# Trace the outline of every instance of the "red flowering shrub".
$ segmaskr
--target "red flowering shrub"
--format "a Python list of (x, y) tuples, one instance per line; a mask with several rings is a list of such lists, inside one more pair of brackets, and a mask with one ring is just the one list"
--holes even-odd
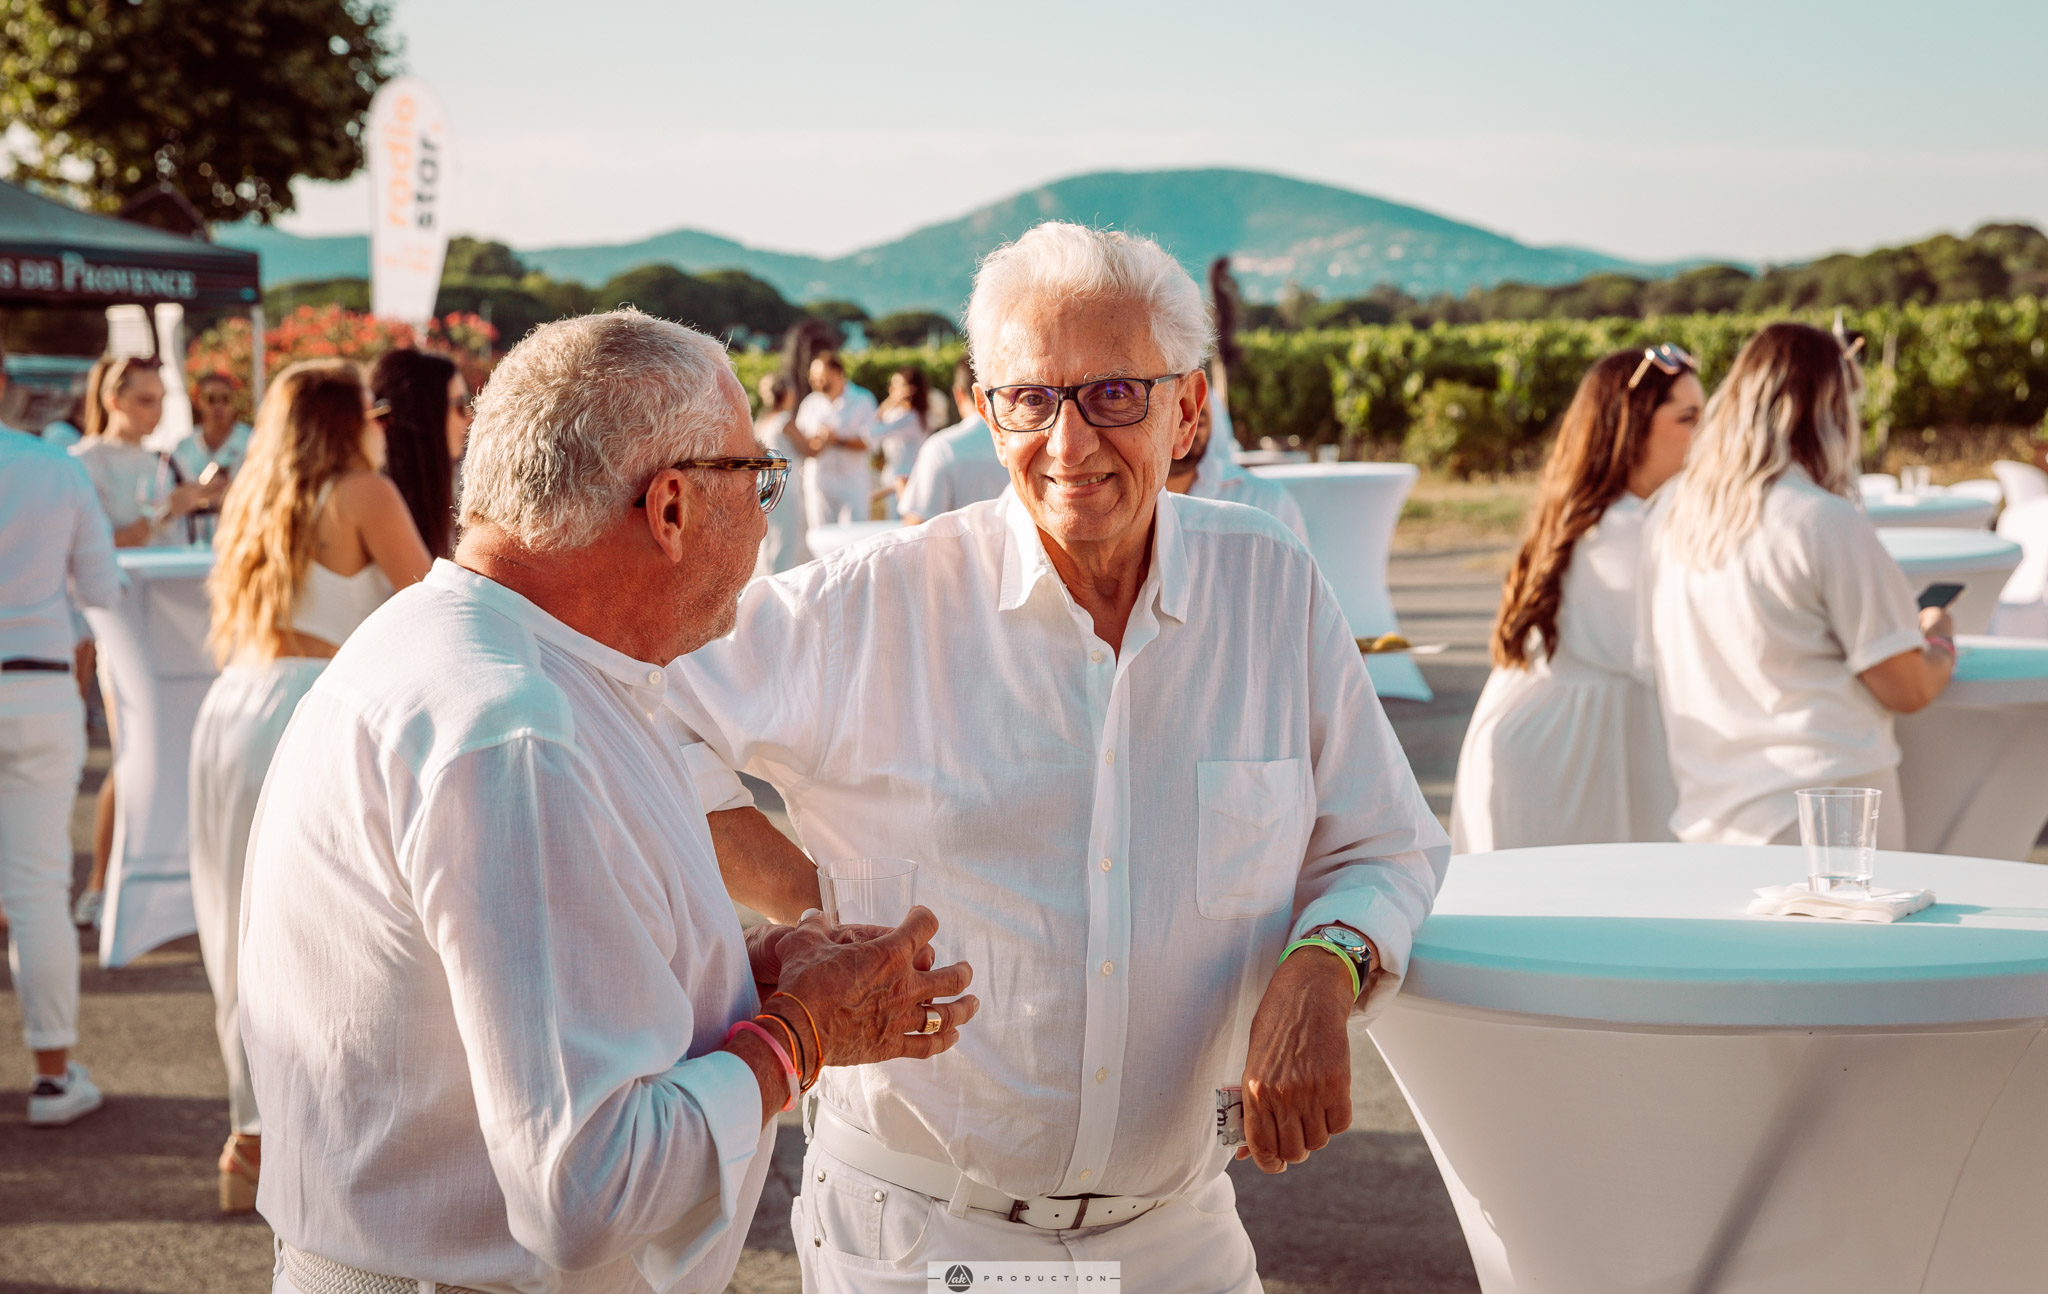
[[(494, 365), (497, 330), (477, 315), (457, 312), (431, 322), (424, 336), (409, 325), (334, 306), (303, 305), (267, 327), (264, 340), (265, 373), (272, 378), (290, 364), (309, 359), (349, 359), (366, 366), (390, 349), (413, 347), (443, 353), (456, 362), (473, 391), (481, 388)], [(186, 366), (189, 381), (211, 374), (223, 375), (234, 388), (241, 418), (252, 418), (250, 392), (252, 346), (249, 320), (235, 316), (206, 331), (189, 345)]]

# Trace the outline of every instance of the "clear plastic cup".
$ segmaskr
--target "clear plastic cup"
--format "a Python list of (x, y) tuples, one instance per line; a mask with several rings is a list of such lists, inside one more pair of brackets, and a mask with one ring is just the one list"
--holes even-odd
[(1881, 792), (1870, 788), (1842, 787), (1796, 791), (1802, 843), (1806, 853), (1810, 888), (1817, 893), (1869, 894), (1874, 875), (1874, 859)]
[(892, 858), (858, 858), (824, 863), (819, 867), (822, 896), (827, 914), (839, 924), (866, 924), (892, 927), (902, 924), (915, 902), (916, 860)]

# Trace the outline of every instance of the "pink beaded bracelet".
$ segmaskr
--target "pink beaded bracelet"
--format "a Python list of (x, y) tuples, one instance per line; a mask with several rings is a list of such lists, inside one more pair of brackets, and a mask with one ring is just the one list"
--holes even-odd
[(795, 1107), (799, 1088), (799, 1077), (798, 1070), (785, 1049), (771, 1034), (751, 1020), (743, 1020), (733, 1024), (725, 1039), (727, 1046), (743, 1031), (748, 1031), (760, 1037), (770, 1048), (785, 1072), (789, 1093), (782, 1110), (786, 1112)]

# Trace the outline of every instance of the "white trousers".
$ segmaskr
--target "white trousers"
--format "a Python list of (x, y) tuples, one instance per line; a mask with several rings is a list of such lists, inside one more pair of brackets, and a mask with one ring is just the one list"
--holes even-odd
[(808, 527), (869, 521), (871, 477), (864, 454), (835, 447), (804, 461), (802, 483), (806, 519)]
[(265, 775), (293, 712), (328, 663), (321, 658), (283, 658), (263, 667), (228, 666), (213, 683), (203, 701), (191, 741), (189, 830), (191, 887), (202, 957), (216, 1004), (216, 1034), (229, 1081), (231, 1129), (238, 1134), (260, 1134), (261, 1125), (238, 1021), (238, 936), (246, 849)]
[(75, 1047), (79, 991), (78, 935), (72, 924), (69, 905), (72, 871), (70, 820), (86, 750), (84, 709), (70, 673), (16, 673), (0, 675), (0, 903), (9, 921), (8, 962), (23, 1016), (25, 1044), (32, 1052)]
[(1223, 1173), (1190, 1195), (1165, 1204), (1124, 1224), (1063, 1233), (1042, 1231), (974, 1210), (954, 1218), (946, 1203), (856, 1171), (812, 1144), (805, 1157), (800, 1194), (792, 1201), (792, 1226), (805, 1294), (925, 1294), (928, 1263), (1025, 1262), (1120, 1262), (1123, 1288), (1148, 1294), (1261, 1294), (1252, 1245), (1236, 1212), (1232, 1181)]

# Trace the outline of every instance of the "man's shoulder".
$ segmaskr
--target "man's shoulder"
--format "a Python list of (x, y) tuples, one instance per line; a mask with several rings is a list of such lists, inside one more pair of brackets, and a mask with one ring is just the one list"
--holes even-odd
[(67, 483), (78, 483), (90, 490), (90, 479), (82, 462), (67, 449), (46, 443), (40, 437), (0, 424), (0, 454), (8, 463), (10, 473), (34, 474), (45, 480), (61, 480)]
[(459, 592), (422, 582), (398, 592), (353, 632), (313, 690), (349, 711), (369, 739), (396, 754), (423, 776), (465, 753), (523, 738), (569, 743), (574, 737), (573, 717), (562, 689), (545, 674), (536, 636), (509, 617)]
[[(1291, 531), (1272, 514), (1243, 500), (1202, 498), (1189, 495), (1173, 495), (1173, 504), (1177, 519), (1184, 533), (1222, 537), (1276, 540), (1283, 549), (1306, 556), (1306, 552)], [(1259, 485), (1272, 484), (1249, 478)]]

